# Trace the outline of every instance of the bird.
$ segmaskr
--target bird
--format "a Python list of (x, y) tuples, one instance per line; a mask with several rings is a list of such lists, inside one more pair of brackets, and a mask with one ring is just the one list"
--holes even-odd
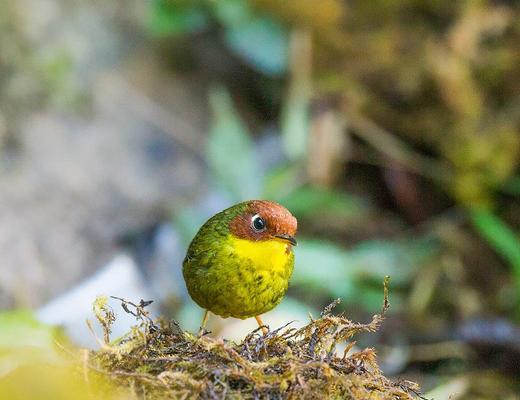
[(225, 318), (231, 317), (241, 319), (254, 317), (265, 335), (268, 331), (260, 316), (280, 303), (286, 293), (294, 267), (294, 254), (293, 247), (297, 245), (295, 237), (297, 230), (297, 220), (286, 208), (275, 202), (267, 200), (248, 200), (234, 205), (216, 214), (203, 224), (189, 245), (183, 264), (183, 275), (190, 297), (205, 311), (199, 332), (199, 337), (204, 333), (210, 312)]

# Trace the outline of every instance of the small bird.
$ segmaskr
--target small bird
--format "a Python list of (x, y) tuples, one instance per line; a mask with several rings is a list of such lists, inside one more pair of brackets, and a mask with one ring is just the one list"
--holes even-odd
[(226, 318), (231, 317), (242, 319), (254, 317), (265, 334), (267, 331), (261, 319), (260, 315), (274, 308), (283, 298), (288, 288), (288, 283), (293, 271), (294, 263), (293, 248), (297, 243), (294, 237), (297, 230), (297, 220), (286, 208), (274, 202), (265, 200), (252, 200), (237, 204), (214, 215), (201, 227), (189, 246), (183, 265), (183, 274), (189, 294), (194, 301), (205, 310), (199, 335), (203, 334), (210, 312)]

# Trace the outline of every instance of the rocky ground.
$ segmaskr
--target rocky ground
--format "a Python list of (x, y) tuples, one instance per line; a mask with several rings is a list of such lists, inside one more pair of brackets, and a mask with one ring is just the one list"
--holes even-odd
[[(10, 30), (7, 18), (0, 28), (16, 36), (18, 57), (1, 66), (13, 73), (1, 75), (0, 86), (6, 89), (0, 97), (0, 104), (17, 105), (17, 119), (4, 126), (0, 174), (0, 263), (3, 267), (0, 283), (0, 307), (37, 306), (94, 271), (110, 259), (122, 237), (152, 225), (165, 216), (172, 203), (187, 203), (203, 185), (202, 163), (198, 153), (206, 122), (204, 93), (193, 77), (177, 77), (163, 71), (160, 58), (143, 38), (136, 20), (125, 20), (136, 8), (136, 2), (123, 13), (117, 9), (123, 2), (100, 9), (87, 3), (72, 6), (67, 2), (25, 0), (3, 8), (24, 23), (16, 34)], [(47, 72), (38, 70), (45, 63), (58, 62), (59, 54), (68, 60), (61, 73), (66, 75), (61, 98), (45, 79)], [(0, 115), (6, 120), (5, 110), (10, 109), (0, 105)], [(132, 43), (128, 43), (128, 30), (133, 30)], [(68, 22), (56, 24), (60, 18), (66, 18)], [(56, 2), (63, 7), (58, 13)]]

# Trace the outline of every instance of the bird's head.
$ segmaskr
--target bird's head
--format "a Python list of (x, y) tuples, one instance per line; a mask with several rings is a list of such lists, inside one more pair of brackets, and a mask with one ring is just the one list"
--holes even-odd
[(263, 200), (252, 200), (247, 202), (243, 203), (243, 207), (239, 214), (232, 219), (229, 226), (231, 234), (239, 238), (254, 241), (278, 240), (286, 243), (295, 246), (297, 243), (294, 237), (297, 230), (297, 220), (286, 208), (275, 202)]

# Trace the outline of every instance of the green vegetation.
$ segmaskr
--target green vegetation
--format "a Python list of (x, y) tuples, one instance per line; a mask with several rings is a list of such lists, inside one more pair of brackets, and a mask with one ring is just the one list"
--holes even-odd
[(94, 315), (103, 329), (103, 338), (97, 338), (101, 348), (96, 351), (81, 350), (65, 344), (66, 340), (54, 329), (46, 327), (34, 321), (29, 313), (1, 314), (4, 330), (1, 337), (0, 370), (5, 377), (0, 388), (1, 398), (18, 399), (37, 397), (43, 399), (67, 399), (72, 392), (79, 399), (105, 398), (109, 399), (180, 398), (224, 398), (243, 399), (266, 398), (410, 399), (419, 398), (419, 387), (411, 381), (394, 382), (384, 377), (378, 366), (375, 349), (355, 349), (354, 337), (364, 332), (374, 332), (379, 329), (389, 305), (386, 280), (382, 313), (374, 315), (369, 323), (354, 323), (343, 316), (331, 314), (339, 299), (325, 308), (318, 319), (311, 318), (310, 323), (299, 329), (291, 328), (291, 323), (262, 335), (259, 327), (238, 343), (206, 336), (199, 338), (184, 330), (173, 320), (160, 319), (153, 320), (146, 309), (150, 302), (141, 301), (138, 305), (120, 298), (123, 310), (135, 316), (137, 324), (123, 337), (111, 340), (111, 327), (116, 318), (105, 297), (99, 296), (93, 304)]
[[(368, 324), (353, 323), (341, 315), (333, 315), (332, 311), (339, 301), (328, 306), (318, 319), (312, 319), (304, 328), (294, 329), (287, 325), (263, 335), (259, 328), (249, 334), (239, 343), (204, 336), (199, 338), (184, 330), (174, 321), (161, 320), (153, 321), (148, 315), (143, 304), (134, 304), (123, 301), (124, 308), (135, 315), (140, 323), (126, 336), (112, 343), (105, 343), (102, 349), (90, 354), (88, 362), (99, 374), (110, 377), (118, 386), (131, 388), (132, 397), (171, 398), (220, 398), (243, 399), (267, 398), (409, 399), (418, 398), (418, 387), (414, 383), (405, 381), (393, 382), (384, 377), (378, 367), (374, 349), (354, 350), (353, 337), (362, 332), (374, 332), (379, 328), (388, 306), (385, 282), (385, 303), (381, 314), (376, 314)], [(113, 313), (105, 308), (98, 317), (108, 335)]]

